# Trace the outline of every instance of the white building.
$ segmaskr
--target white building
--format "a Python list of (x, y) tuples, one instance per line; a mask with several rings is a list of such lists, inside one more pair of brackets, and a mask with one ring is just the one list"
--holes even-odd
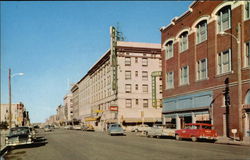
[[(71, 90), (78, 94), (73, 93), (73, 97), (78, 97), (79, 111), (79, 118), (86, 123), (90, 123), (94, 124), (96, 128), (102, 130), (107, 124), (116, 122), (121, 123), (126, 126), (130, 126), (141, 123), (154, 123), (157, 121), (161, 121), (161, 98), (162, 100), (161, 90), (162, 86), (161, 77), (156, 77), (156, 81), (152, 82), (151, 74), (156, 71), (161, 72), (161, 48), (160, 44), (141, 43), (133, 42), (126, 42), (118, 41), (116, 47), (116, 58), (117, 64), (116, 66), (112, 65), (114, 59), (112, 57), (110, 49), (93, 65), (85, 76)], [(157, 102), (155, 106), (152, 105), (152, 83), (156, 84), (154, 92), (156, 102)]]

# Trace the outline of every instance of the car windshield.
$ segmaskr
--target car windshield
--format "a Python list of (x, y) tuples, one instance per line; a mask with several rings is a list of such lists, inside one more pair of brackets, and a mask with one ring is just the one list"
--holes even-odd
[(12, 128), (10, 131), (9, 135), (12, 136), (14, 135), (27, 134), (29, 133), (29, 128)]
[(114, 124), (110, 126), (113, 127), (115, 128), (116, 127), (122, 127), (118, 124)]

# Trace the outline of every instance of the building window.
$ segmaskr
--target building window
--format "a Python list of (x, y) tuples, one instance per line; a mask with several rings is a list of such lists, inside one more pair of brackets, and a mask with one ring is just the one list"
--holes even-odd
[(142, 71), (142, 80), (148, 80), (148, 72), (146, 71)]
[(169, 72), (167, 73), (166, 74), (166, 89), (174, 88), (174, 72)]
[(231, 71), (231, 51), (229, 48), (229, 50), (222, 52), (218, 54), (218, 60), (217, 73), (220, 74), (226, 73)]
[(137, 99), (135, 101), (137, 106), (139, 104), (139, 100)]
[(131, 66), (131, 58), (129, 57), (125, 57), (125, 66)]
[(142, 58), (142, 66), (148, 66), (148, 59), (146, 58)]
[(173, 58), (173, 41), (171, 41), (167, 43), (165, 47), (165, 58), (166, 60), (171, 58), (172, 56)]
[(143, 94), (144, 93), (148, 93), (148, 85), (147, 84), (143, 84), (142, 87)]
[(197, 63), (197, 80), (202, 80), (207, 78), (207, 59), (201, 59), (203, 60), (199, 60)]
[(135, 85), (135, 90), (138, 90), (138, 84)]
[(143, 106), (144, 108), (148, 108), (148, 99), (143, 99)]
[(201, 21), (197, 26), (197, 32), (196, 37), (197, 35), (197, 39), (196, 43), (198, 44), (206, 40), (207, 40), (207, 21), (205, 20), (203, 21)]
[(188, 49), (188, 32), (186, 32), (188, 31), (184, 32), (180, 35), (179, 39), (181, 40), (179, 42), (180, 52), (182, 52)]
[(245, 19), (250, 19), (250, 2), (245, 2)]
[(126, 108), (132, 108), (132, 99), (127, 99), (125, 100), (126, 102), (125, 101)]
[(131, 78), (131, 71), (125, 71), (125, 80), (130, 80)]
[(138, 71), (135, 71), (135, 76), (138, 77)]
[(125, 84), (125, 92), (127, 93), (131, 93), (131, 84)]
[(231, 28), (231, 10), (230, 6), (228, 6), (223, 8), (217, 13), (218, 23), (218, 31), (221, 32), (222, 32), (230, 28)]
[(180, 78), (180, 84), (183, 85), (190, 83), (189, 82), (189, 71), (188, 66), (185, 66), (181, 68), (181, 78), (180, 76), (181, 80)]
[(250, 67), (250, 41), (246, 43), (246, 47), (245, 56), (245, 67)]
[(138, 63), (138, 57), (135, 57), (135, 63)]

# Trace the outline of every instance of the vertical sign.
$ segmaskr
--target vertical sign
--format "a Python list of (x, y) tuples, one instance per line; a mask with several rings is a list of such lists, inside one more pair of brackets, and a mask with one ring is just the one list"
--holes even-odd
[(160, 71), (154, 71), (154, 73), (153, 71), (151, 75), (152, 79), (152, 106), (155, 108), (157, 108), (157, 101), (156, 86), (156, 77), (161, 77), (162, 76), (162, 72)]
[(115, 93), (116, 95), (117, 93), (117, 60), (116, 49), (117, 41), (116, 36), (117, 38), (116, 33), (117, 35), (115, 27), (111, 26), (110, 28), (111, 44), (111, 49), (110, 47), (111, 53), (111, 58), (110, 56), (111, 61), (112, 73), (112, 89)]

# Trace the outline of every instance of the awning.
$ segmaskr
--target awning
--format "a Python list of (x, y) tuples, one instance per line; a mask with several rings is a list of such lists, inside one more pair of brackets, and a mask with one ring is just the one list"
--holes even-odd
[(86, 117), (88, 118), (84, 118), (85, 122), (92, 121), (96, 121), (98, 119), (94, 117)]
[[(142, 121), (142, 119), (140, 118), (123, 118), (123, 121), (125, 121), (125, 123), (141, 123)], [(153, 123), (157, 121), (160, 122), (163, 120), (160, 118), (145, 117), (144, 120), (144, 122), (152, 122)]]

